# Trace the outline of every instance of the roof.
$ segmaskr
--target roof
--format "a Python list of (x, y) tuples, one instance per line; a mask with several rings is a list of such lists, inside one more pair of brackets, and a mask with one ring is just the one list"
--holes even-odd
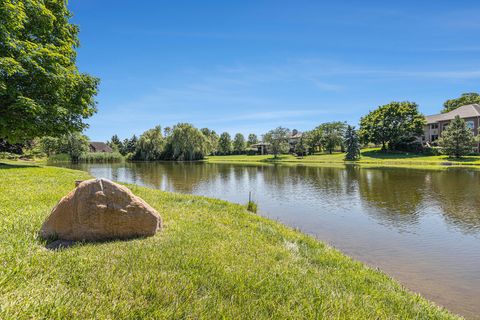
[(249, 147), (256, 147), (265, 146), (269, 146), (270, 144), (271, 143), (259, 142), (260, 143), (253, 144)]
[(296, 132), (294, 135), (293, 132), (290, 136), (290, 139), (294, 139), (301, 138), (303, 135), (304, 134), (300, 132)]
[(453, 120), (457, 115), (461, 118), (480, 117), (480, 104), (472, 104), (468, 105), (465, 105), (458, 108), (449, 112), (441, 114), (425, 116), (427, 123), (436, 123), (434, 122)]
[(94, 153), (95, 152), (113, 152), (112, 148), (105, 143), (103, 142), (89, 142), (90, 146)]

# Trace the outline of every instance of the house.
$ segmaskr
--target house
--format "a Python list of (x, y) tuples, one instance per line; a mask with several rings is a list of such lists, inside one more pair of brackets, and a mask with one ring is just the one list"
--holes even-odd
[(270, 145), (270, 143), (260, 142), (259, 143), (253, 144), (249, 147), (251, 148), (254, 149), (257, 149), (257, 153), (262, 155), (267, 154), (269, 153)]
[[(295, 146), (304, 134), (300, 132), (299, 131), (295, 129), (289, 134), (288, 138), (288, 142), (290, 146), (290, 148), (289, 152), (294, 152), (295, 148)], [(259, 142), (259, 143), (251, 145), (250, 148), (258, 150), (257, 151), (257, 153), (262, 155), (267, 154), (271, 152), (270, 147), (270, 143), (263, 142)]]
[(288, 141), (290, 145), (290, 152), (294, 152), (295, 148), (296, 145), (303, 135), (304, 134), (295, 129), (293, 129), (289, 137), (289, 139)]
[(465, 105), (446, 113), (434, 115), (426, 116), (425, 118), (427, 123), (424, 129), (424, 134), (422, 137), (422, 143), (429, 145), (435, 145), (441, 134), (444, 129), (448, 126), (449, 122), (457, 116), (465, 120), (468, 127), (472, 129), (474, 135), (477, 136), (479, 131), (480, 123), (480, 104), (472, 104), (468, 105)]
[(90, 142), (89, 145), (90, 152), (96, 153), (101, 152), (107, 153), (111, 153), (113, 152), (112, 148), (105, 143), (103, 142)]

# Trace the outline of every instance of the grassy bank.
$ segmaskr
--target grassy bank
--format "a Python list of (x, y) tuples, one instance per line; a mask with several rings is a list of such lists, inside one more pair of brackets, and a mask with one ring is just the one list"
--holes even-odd
[(123, 318), (191, 318), (214, 319), (224, 318), (245, 319), (271, 318), (352, 319), (455, 319), (448, 312), (435, 306), (418, 295), (412, 294), (385, 275), (373, 270), (314, 239), (272, 221), (247, 212), (243, 206), (201, 197), (167, 193), (131, 185), (132, 191), (142, 197), (158, 210), (164, 220), (165, 229), (152, 238), (103, 243), (78, 245), (62, 251), (49, 251), (44, 248), (45, 243), (37, 238), (36, 233), (54, 204), (73, 187), (75, 180), (88, 178), (86, 173), (60, 168), (27, 166), (11, 164), (0, 166), (0, 319), (46, 318), (50, 319)]
[(384, 153), (377, 149), (364, 149), (361, 153), (361, 159), (353, 162), (344, 160), (344, 153), (322, 154), (317, 154), (304, 157), (296, 157), (292, 155), (282, 155), (275, 159), (272, 155), (251, 155), (210, 156), (205, 160), (208, 162), (229, 162), (233, 163), (238, 162), (249, 162), (292, 163), (307, 163), (338, 164), (349, 163), (368, 164), (381, 165), (422, 166), (480, 166), (480, 156), (467, 156), (461, 159), (451, 158), (445, 155), (433, 156), (429, 156), (421, 154), (405, 153), (398, 152), (396, 153)]

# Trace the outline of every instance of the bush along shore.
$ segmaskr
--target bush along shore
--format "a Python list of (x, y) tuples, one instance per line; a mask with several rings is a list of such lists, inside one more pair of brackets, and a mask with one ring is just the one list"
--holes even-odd
[(12, 163), (0, 165), (0, 264), (0, 319), (44, 318), (58, 319), (115, 318), (170, 318), (301, 319), (456, 319), (456, 316), (404, 288), (386, 275), (349, 258), (338, 251), (312, 238), (278, 223), (248, 212), (244, 206), (196, 196), (168, 193), (130, 185), (131, 190), (152, 205), (164, 219), (164, 229), (151, 238), (95, 243), (84, 243), (59, 251), (49, 251), (37, 235), (42, 223), (58, 200), (74, 187), (74, 181), (88, 179), (88, 174), (70, 169), (21, 165)]

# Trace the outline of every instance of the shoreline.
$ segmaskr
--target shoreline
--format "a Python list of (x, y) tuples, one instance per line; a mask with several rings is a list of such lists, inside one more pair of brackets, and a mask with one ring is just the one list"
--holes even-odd
[[(226, 304), (223, 315), (240, 316), (235, 310), (243, 312), (243, 303), (253, 304), (259, 309), (249, 315), (266, 318), (262, 311), (275, 312), (278, 317), (293, 316), (291, 306), (299, 303), (302, 307), (297, 311), (325, 312), (320, 314), (328, 318), (330, 313), (322, 308), (325, 304), (330, 306), (331, 311), (344, 317), (359, 315), (366, 317), (388, 318), (392, 316), (409, 317), (433, 317), (449, 319), (457, 318), (446, 309), (405, 288), (390, 276), (352, 258), (307, 234), (286, 226), (276, 221), (247, 212), (244, 206), (211, 198), (166, 192), (128, 184), (129, 188), (148, 202), (158, 210), (165, 222), (165, 230), (151, 238), (100, 244), (85, 244), (68, 249), (57, 254), (44, 252), (40, 241), (34, 238), (22, 239), (22, 233), (12, 235), (11, 241), (22, 241), (18, 250), (4, 252), (21, 259), (23, 267), (40, 274), (40, 280), (44, 277), (44, 264), (54, 269), (48, 269), (66, 282), (76, 272), (64, 274), (60, 271), (68, 265), (78, 272), (76, 265), (79, 261), (90, 261), (91, 272), (81, 272), (83, 278), (93, 286), (97, 286), (94, 278), (98, 276), (101, 284), (106, 274), (98, 269), (98, 263), (110, 265), (108, 252), (115, 252), (116, 259), (125, 254), (129, 258), (121, 260), (128, 265), (134, 263), (146, 273), (135, 273), (137, 277), (153, 277), (162, 282), (169, 281), (162, 276), (164, 272), (171, 276), (178, 272), (183, 274), (182, 279), (195, 288), (189, 293), (195, 297), (204, 285), (210, 296), (231, 294), (244, 296), (244, 302), (232, 305)], [(8, 165), (0, 166), (4, 192), (2, 196), (7, 208), (14, 202), (27, 207), (27, 216), (35, 219), (25, 227), (35, 231), (55, 203), (66, 191), (73, 188), (69, 180), (90, 177), (85, 172), (55, 167)], [(41, 316), (29, 302), (43, 303), (17, 286), (9, 286), (8, 282), (0, 298), (0, 305), (5, 304), (4, 294), (26, 295), (25, 310), (11, 303), (8, 308), (0, 309), (6, 316)], [(41, 286), (42, 297), (48, 301), (57, 294), (44, 286), (43, 282), (35, 283), (37, 275), (27, 280), (26, 288), (36, 284)], [(192, 270), (187, 262), (199, 260), (208, 265), (216, 266), (213, 270), (231, 270), (236, 277), (230, 279), (230, 273), (212, 272), (195, 263)], [(30, 193), (26, 199), (19, 198), (9, 202), (7, 198), (19, 189), (39, 190), (40, 194)], [(96, 287), (102, 300), (109, 301), (122, 293), (106, 294), (104, 288)], [(170, 300), (182, 295), (173, 284), (168, 284)], [(112, 280), (120, 285), (139, 290), (142, 297), (146, 293), (129, 280), (125, 283)], [(28, 261), (32, 251), (38, 255), (39, 265), (30, 265)], [(38, 195), (42, 201), (41, 210), (35, 211), (32, 202)], [(194, 271), (203, 286), (197, 288), (189, 274)], [(163, 266), (160, 273), (151, 272), (152, 262), (158, 266)], [(45, 181), (56, 184), (51, 191), (44, 190)], [(14, 283), (23, 274), (21, 270), (8, 281)], [(6, 264), (7, 272), (17, 264), (13, 261)], [(188, 302), (203, 308), (197, 303), (202, 299), (198, 297)], [(203, 310), (213, 317), (219, 315), (212, 310)], [(126, 303), (130, 309), (138, 307), (134, 302)], [(185, 309), (187, 315), (199, 314), (194, 311)], [(275, 300), (275, 311), (267, 308)], [(88, 298), (80, 295), (80, 305)], [(104, 316), (113, 315), (106, 308)], [(237, 288), (245, 288), (243, 292), (237, 292)], [(223, 306), (223, 300), (214, 302)], [(5, 231), (12, 227), (7, 223)], [(70, 289), (62, 294), (71, 294)], [(253, 285), (259, 281), (264, 285)], [(334, 300), (330, 294), (336, 292)]]

